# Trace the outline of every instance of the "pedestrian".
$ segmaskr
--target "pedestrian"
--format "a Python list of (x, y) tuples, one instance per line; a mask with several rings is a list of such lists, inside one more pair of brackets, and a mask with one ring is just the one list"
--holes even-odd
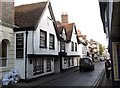
[(105, 66), (106, 74), (106, 78), (110, 78), (111, 65), (110, 59), (106, 59), (105, 62)]

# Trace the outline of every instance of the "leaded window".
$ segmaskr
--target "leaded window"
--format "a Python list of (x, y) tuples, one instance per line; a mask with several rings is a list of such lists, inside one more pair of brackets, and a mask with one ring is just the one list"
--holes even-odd
[(53, 43), (55, 43), (54, 40), (54, 36), (55, 35), (51, 34), (49, 36), (49, 49), (54, 49), (55, 44)]
[(42, 48), (46, 48), (47, 46), (47, 32), (42, 30), (40, 30), (40, 47)]
[(44, 63), (43, 58), (39, 58), (41, 59), (33, 59), (33, 75), (37, 75), (43, 73), (44, 73)]

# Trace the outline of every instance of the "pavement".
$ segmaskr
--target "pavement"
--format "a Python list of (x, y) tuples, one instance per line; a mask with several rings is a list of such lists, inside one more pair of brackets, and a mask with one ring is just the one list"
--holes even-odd
[[(74, 67), (72, 68), (71, 68), (62, 72), (63, 73), (55, 73), (43, 76), (28, 80), (24, 81), (26, 80), (21, 80), (20, 82), (12, 84), (8, 86), (7, 87), (7, 88), (21, 88), (25, 87), (30, 88), (38, 87), (40, 85), (48, 82), (59, 78), (62, 77), (66, 76), (68, 74), (72, 74), (72, 72), (78, 71), (78, 67)], [(6, 87), (5, 85), (5, 88), (6, 88)], [(4, 87), (3, 87), (3, 88), (4, 88)]]
[[(62, 77), (63, 77), (68, 74), (72, 74), (72, 72), (78, 71), (78, 67), (74, 67), (74, 68), (69, 69), (61, 73), (55, 73), (48, 75), (47, 75), (40, 77), (29, 80), (24, 81), (24, 80), (21, 81), (17, 83), (13, 84), (12, 83), (9, 87), (8, 85), (8, 88), (17, 88), (15, 87), (19, 88), (26, 87), (30, 88), (37, 87), (40, 85), (48, 82), (59, 78)], [(96, 82), (94, 84), (93, 88), (97, 88), (106, 87), (107, 86), (112, 87), (112, 80), (111, 76), (108, 80), (105, 76), (105, 70), (103, 70), (96, 80)]]
[(111, 88), (113, 88), (112, 82), (112, 78), (110, 74), (110, 78), (106, 78), (106, 74), (104, 70), (104, 72), (100, 79), (94, 88), (108, 88), (106, 87)]

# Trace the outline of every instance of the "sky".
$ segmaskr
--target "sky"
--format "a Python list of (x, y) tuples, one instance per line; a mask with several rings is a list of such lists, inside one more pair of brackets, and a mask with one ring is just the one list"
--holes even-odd
[[(98, 0), (50, 0), (52, 7), (55, 17), (56, 20), (61, 21), (61, 17), (62, 13), (67, 13), (68, 15), (68, 19), (69, 23), (75, 22), (74, 23), (76, 24), (76, 28), (80, 30), (83, 35), (87, 35), (87, 40), (92, 39), (98, 42), (99, 42), (104, 45), (107, 46), (106, 37), (106, 36), (103, 31), (103, 25), (101, 21), (100, 14), (99, 5)], [(36, 2), (47, 1), (45, 0), (23, 0), (25, 1), (21, 0), (14, 0), (15, 2), (15, 6), (21, 5), (24, 4), (34, 3)]]

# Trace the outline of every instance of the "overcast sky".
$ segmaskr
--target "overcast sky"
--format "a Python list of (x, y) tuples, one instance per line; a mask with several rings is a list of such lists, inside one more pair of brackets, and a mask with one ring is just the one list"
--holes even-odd
[[(98, 0), (50, 0), (56, 20), (61, 21), (61, 14), (66, 12), (68, 14), (69, 18), (69, 22), (75, 22), (76, 26), (76, 28), (80, 30), (83, 33), (81, 34), (87, 35), (88, 40), (89, 39), (93, 39), (103, 44), (106, 44), (106, 36), (103, 31), (103, 27), (100, 16), (99, 5)], [(21, 0), (14, 0), (15, 2), (15, 6), (21, 5), (24, 4), (35, 3), (33, 2), (47, 1), (45, 0), (23, 0), (25, 1)]]

